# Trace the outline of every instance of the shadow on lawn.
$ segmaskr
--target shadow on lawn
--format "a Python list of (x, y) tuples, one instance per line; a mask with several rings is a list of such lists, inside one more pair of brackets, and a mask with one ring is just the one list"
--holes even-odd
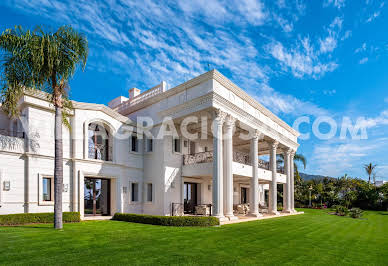
[(384, 215), (388, 216), (388, 212), (381, 212), (378, 214), (383, 215)]

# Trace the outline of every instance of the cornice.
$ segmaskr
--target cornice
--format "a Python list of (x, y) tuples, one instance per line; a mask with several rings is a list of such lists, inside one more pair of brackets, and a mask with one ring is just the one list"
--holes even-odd
[(222, 85), (233, 92), (233, 93), (237, 95), (247, 102), (253, 107), (257, 109), (267, 116), (275, 122), (280, 125), (285, 129), (295, 136), (299, 136), (300, 134), (286, 123), (261, 104), (254, 99), (247, 93), (242, 89), (235, 84), (226, 77), (216, 70), (211, 71), (213, 75), (213, 79), (217, 81)]
[(255, 117), (248, 113), (246, 111), (235, 105), (230, 104), (230, 102), (221, 96), (215, 93), (213, 93), (213, 100), (225, 108), (233, 111), (237, 114), (242, 117), (244, 117), (255, 124), (258, 128), (255, 128), (261, 130), (264, 126), (269, 132), (270, 130), (270, 135), (266, 135), (268, 136), (279, 141), (289, 147), (292, 147), (296, 149), (299, 145), (299, 144), (293, 141), (279, 132), (265, 124), (261, 121)]
[(261, 112), (293, 135), (297, 137), (300, 135), (299, 133), (261, 104), (254, 99), (247, 93), (215, 69), (214, 69), (179, 85), (171, 89), (157, 95), (133, 106), (129, 106), (127, 110), (123, 111), (123, 115), (127, 115), (141, 109), (153, 104), (178, 93), (212, 79), (217, 81), (223, 86), (231, 91), (240, 97), (253, 107)]
[[(100, 111), (117, 120), (125, 124), (133, 125), (133, 122), (128, 118), (124, 116), (110, 108), (102, 104), (87, 103), (74, 101), (72, 99), (73, 108), (76, 109), (85, 110)], [(26, 90), (24, 94), (24, 95), (36, 98), (44, 101), (49, 102), (48, 100), (49, 94), (45, 92), (37, 90)], [(52, 108), (50, 108), (50, 110), (55, 110)]]

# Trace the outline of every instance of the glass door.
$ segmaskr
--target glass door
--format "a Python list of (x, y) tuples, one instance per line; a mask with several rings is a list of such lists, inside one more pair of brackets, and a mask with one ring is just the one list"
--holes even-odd
[(84, 213), (87, 217), (88, 215), (93, 216), (110, 215), (110, 180), (108, 179), (89, 178), (85, 177), (84, 180)]
[(248, 203), (248, 189), (244, 187), (241, 187), (241, 204), (244, 204)]
[(195, 183), (184, 183), (184, 212), (187, 213), (194, 213), (195, 211), (195, 207), (197, 204), (197, 184)]

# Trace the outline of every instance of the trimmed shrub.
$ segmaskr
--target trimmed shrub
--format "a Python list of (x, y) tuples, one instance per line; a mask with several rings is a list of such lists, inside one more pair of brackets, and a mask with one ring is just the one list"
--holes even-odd
[(359, 208), (354, 208), (350, 209), (349, 213), (350, 217), (355, 218), (361, 218), (363, 211)]
[(203, 226), (201, 227), (219, 225), (219, 221), (218, 218), (209, 216), (204, 217), (190, 216), (163, 216), (149, 215), (137, 214), (121, 213), (117, 213), (113, 216), (112, 220), (123, 221), (137, 223), (157, 225), (168, 226), (180, 226), (178, 227), (187, 226)]
[[(37, 223), (53, 223), (54, 221), (54, 213), (24, 213), (22, 214), (18, 214), (0, 215), (0, 225), (17, 225)], [(80, 213), (78, 212), (63, 212), (63, 222), (69, 223), (72, 222), (80, 222)]]
[(336, 205), (332, 207), (335, 209), (335, 213), (340, 216), (345, 216), (347, 215), (349, 211), (345, 206), (340, 205)]

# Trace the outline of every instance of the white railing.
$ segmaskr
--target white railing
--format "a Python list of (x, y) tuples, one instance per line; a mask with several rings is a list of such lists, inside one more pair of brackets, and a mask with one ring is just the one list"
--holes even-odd
[(115, 109), (119, 112), (131, 106), (133, 106), (142, 102), (159, 94), (164, 92), (165, 90), (165, 86), (164, 82), (163, 82), (158, 85), (140, 94), (129, 100), (124, 102), (116, 107)]
[[(211, 151), (207, 151), (209, 152), (204, 152), (192, 154), (187, 154), (183, 156), (183, 164), (186, 165), (205, 163), (213, 162), (213, 152)], [(251, 165), (251, 160), (249, 154), (241, 152), (235, 151), (233, 153), (233, 162), (237, 162), (242, 164)], [(269, 170), (270, 166), (269, 162), (259, 159), (258, 162), (258, 166), (259, 168)], [(284, 169), (282, 166), (278, 166), (278, 169), (277, 169), (279, 173), (284, 173)]]

